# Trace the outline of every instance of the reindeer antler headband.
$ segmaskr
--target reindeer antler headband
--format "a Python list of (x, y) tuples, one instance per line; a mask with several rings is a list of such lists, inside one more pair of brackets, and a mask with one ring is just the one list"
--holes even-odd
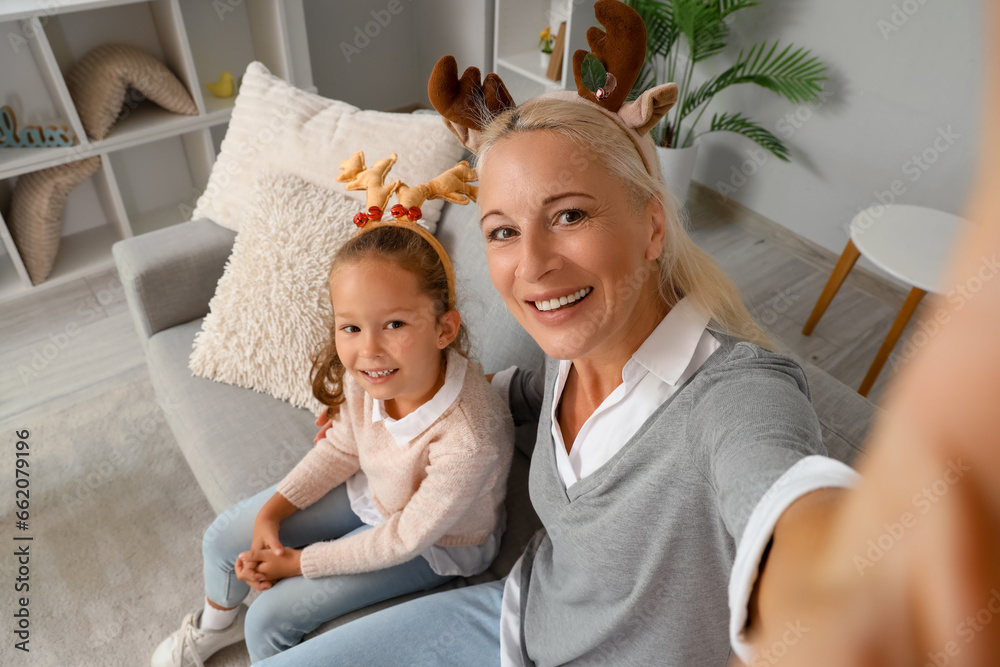
[[(552, 98), (592, 105), (619, 124), (636, 147), (649, 174), (661, 181), (658, 161), (651, 142), (641, 140), (674, 105), (678, 97), (678, 87), (673, 83), (660, 85), (646, 91), (635, 101), (625, 101), (640, 72), (645, 57), (646, 31), (641, 18), (634, 10), (618, 0), (599, 0), (595, 5), (595, 16), (608, 32), (592, 26), (587, 32), (587, 40), (593, 53), (578, 49), (573, 56), (573, 69), (578, 92), (564, 91), (542, 94), (539, 98)], [(428, 82), (428, 93), (431, 103), (463, 144), (477, 154), (481, 144), (482, 121), (479, 111), (483, 106), (494, 116), (516, 105), (500, 78), (494, 73), (489, 73), (481, 83), (479, 68), (469, 67), (458, 79), (456, 62), (453, 56), (444, 56), (436, 65)], [(587, 60), (588, 77), (582, 75)]]
[[(467, 161), (462, 161), (450, 169), (423, 184), (411, 187), (397, 179), (387, 184), (385, 180), (397, 158), (396, 153), (378, 161), (370, 167), (366, 167), (363, 152), (359, 151), (340, 164), (341, 173), (337, 177), (338, 182), (347, 182), (346, 190), (366, 190), (367, 210), (354, 215), (354, 223), (361, 228), (359, 234), (378, 226), (393, 226), (406, 228), (418, 234), (429, 243), (439, 256), (447, 276), (449, 309), (455, 309), (455, 279), (452, 265), (445, 250), (434, 236), (417, 222), (422, 216), (420, 207), (427, 199), (441, 199), (458, 204), (466, 204), (477, 199), (478, 187), (469, 184), (479, 179)], [(390, 210), (393, 220), (383, 220), (384, 211), (393, 193), (399, 201)]]

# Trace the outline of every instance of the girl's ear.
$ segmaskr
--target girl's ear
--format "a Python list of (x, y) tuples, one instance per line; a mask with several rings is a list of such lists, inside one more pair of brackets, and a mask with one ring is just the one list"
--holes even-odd
[(446, 348), (455, 339), (458, 334), (461, 323), (461, 317), (458, 311), (453, 309), (446, 312), (439, 318), (438, 325), (439, 332), (438, 337), (438, 347), (442, 349)]

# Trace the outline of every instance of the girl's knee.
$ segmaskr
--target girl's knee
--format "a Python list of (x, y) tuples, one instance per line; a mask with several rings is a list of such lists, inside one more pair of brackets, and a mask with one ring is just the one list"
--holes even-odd
[(245, 636), (248, 652), (254, 662), (277, 654), (300, 642), (304, 634), (298, 629), (282, 604), (269, 604), (265, 592), (250, 605), (245, 618)]
[(219, 555), (235, 555), (250, 548), (253, 532), (253, 522), (256, 516), (248, 517), (246, 509), (237, 505), (218, 515), (206, 530), (202, 542), (203, 554), (206, 558)]

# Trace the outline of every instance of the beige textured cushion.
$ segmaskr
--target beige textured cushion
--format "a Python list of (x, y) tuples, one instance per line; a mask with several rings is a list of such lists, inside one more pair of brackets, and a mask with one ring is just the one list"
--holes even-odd
[(94, 48), (75, 64), (67, 80), (68, 88), (87, 134), (95, 140), (105, 139), (121, 113), (128, 89), (135, 88), (146, 98), (171, 112), (187, 115), (197, 115), (197, 107), (184, 85), (164, 64), (149, 54), (135, 47), (121, 44), (106, 44)]
[(58, 252), (63, 223), (62, 212), (70, 192), (98, 169), (101, 158), (95, 156), (90, 158), (24, 174), (18, 177), (12, 197), (9, 225), (11, 235), (33, 284), (44, 282), (51, 272)]
[[(398, 157), (389, 179), (400, 179), (412, 186), (429, 180), (453, 166), (465, 151), (437, 114), (402, 114), (360, 110), (347, 103), (323, 98), (296, 88), (269, 73), (261, 63), (255, 61), (247, 68), (223, 143), (205, 191), (198, 201), (192, 218), (206, 217), (236, 232), (247, 216), (255, 174), (262, 169), (294, 174), (339, 192), (356, 201), (355, 212), (365, 209), (365, 192), (348, 190), (336, 180), (340, 164), (358, 150), (363, 151), (370, 165), (394, 152)], [(422, 205), (423, 223), (433, 234), (444, 201), (432, 200)]]
[(357, 230), (352, 220), (357, 204), (335, 192), (292, 175), (276, 175), (266, 172), (260, 174), (244, 221), (202, 327), (195, 340), (188, 368), (196, 375), (270, 394), (316, 413), (321, 407), (312, 395), (309, 379), (312, 354), (327, 336), (325, 321), (331, 314), (327, 280), (335, 251)]

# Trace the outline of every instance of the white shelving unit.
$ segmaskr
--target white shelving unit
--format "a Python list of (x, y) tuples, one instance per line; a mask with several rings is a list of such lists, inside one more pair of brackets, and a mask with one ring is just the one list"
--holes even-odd
[[(251, 61), (260, 60), (276, 75), (301, 88), (314, 91), (301, 0), (6, 0), (0, 5), (0, 32), (12, 46), (0, 52), (0, 104), (13, 107), (19, 125), (65, 125), (71, 127), (80, 141), (77, 146), (60, 148), (0, 148), (0, 302), (33, 294), (39, 290), (111, 267), (111, 246), (117, 240), (187, 220), (207, 181), (233, 108), (234, 98), (215, 98), (204, 85), (218, 80), (224, 70), (239, 78)], [(142, 48), (165, 63), (187, 87), (198, 109), (198, 116), (178, 116), (146, 101), (131, 107), (104, 141), (91, 141), (86, 135), (64, 81), (75, 63), (93, 47), (114, 41)], [(64, 213), (63, 236), (53, 272), (43, 284), (32, 286), (5, 222), (16, 180), (22, 174), (93, 156), (101, 157), (101, 168), (70, 195)]]
[[(589, 49), (586, 40), (586, 30), (597, 23), (593, 16), (593, 2), (580, 3), (575, 0), (496, 0), (494, 28), (494, 71), (499, 75), (517, 102), (550, 91), (576, 88), (572, 71), (572, 54), (578, 49)], [(556, 35), (561, 21), (567, 22), (563, 56), (562, 77), (560, 81), (549, 80), (539, 57), (538, 33), (548, 25)]]

